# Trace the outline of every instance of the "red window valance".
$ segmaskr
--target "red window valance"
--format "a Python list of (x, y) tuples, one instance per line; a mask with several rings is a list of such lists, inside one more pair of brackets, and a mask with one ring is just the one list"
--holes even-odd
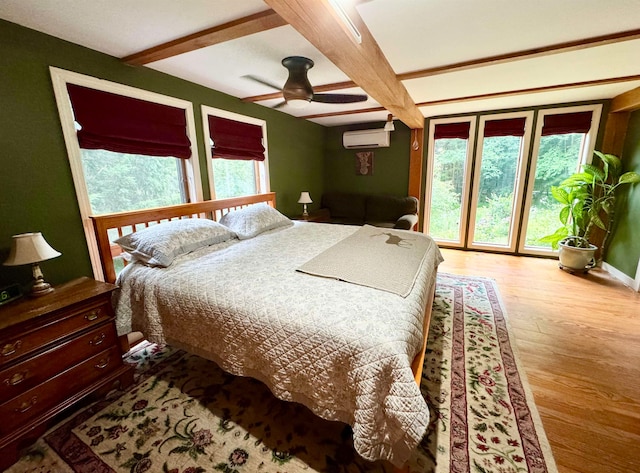
[(265, 149), (262, 142), (262, 128), (261, 126), (218, 117), (212, 116), (208, 117), (210, 136), (213, 142), (212, 151), (212, 157), (239, 160), (249, 160), (264, 161), (265, 157), (264, 153)]
[(521, 118), (494, 120), (485, 121), (484, 136), (485, 138), (489, 137), (506, 136), (524, 136), (526, 118)]
[(454, 138), (465, 139), (469, 139), (470, 122), (463, 122), (461, 123), (437, 124), (435, 127), (434, 135), (434, 139)]
[(191, 156), (190, 140), (187, 135), (186, 117), (183, 109), (155, 103), (89, 88), (69, 83), (67, 86), (75, 117), (81, 128), (77, 133), (80, 147), (86, 149), (103, 149), (115, 152), (156, 156), (171, 156), (185, 159)]
[(592, 111), (586, 111), (584, 112), (568, 113), (562, 114), (546, 115), (544, 118), (544, 122), (542, 130), (542, 136), (573, 133), (586, 133), (591, 129)]

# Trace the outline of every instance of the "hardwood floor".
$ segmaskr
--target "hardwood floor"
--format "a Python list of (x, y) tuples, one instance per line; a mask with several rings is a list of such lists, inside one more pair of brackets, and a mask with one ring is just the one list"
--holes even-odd
[(442, 249), (445, 261), (438, 270), (442, 272), (489, 277), (497, 282), (516, 341), (517, 347), (560, 473), (625, 473), (640, 472), (640, 294), (625, 286), (600, 269), (591, 270), (587, 275), (571, 275), (559, 269), (555, 260)]

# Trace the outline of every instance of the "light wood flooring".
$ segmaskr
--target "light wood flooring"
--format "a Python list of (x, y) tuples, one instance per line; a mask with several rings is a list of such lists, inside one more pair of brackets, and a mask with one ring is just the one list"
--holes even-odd
[(625, 286), (600, 269), (591, 270), (587, 275), (571, 275), (559, 269), (555, 260), (442, 249), (445, 261), (438, 270), (442, 272), (489, 277), (496, 280), (513, 330), (520, 359), (527, 376), (560, 473), (640, 473), (640, 294)]

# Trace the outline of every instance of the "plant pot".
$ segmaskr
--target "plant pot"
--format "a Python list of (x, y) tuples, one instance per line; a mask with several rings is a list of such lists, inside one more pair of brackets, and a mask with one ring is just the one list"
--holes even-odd
[(566, 239), (559, 242), (559, 255), (560, 267), (563, 269), (586, 272), (595, 266), (595, 260), (594, 255), (598, 247), (590, 243), (588, 248), (577, 247), (569, 244), (568, 239)]

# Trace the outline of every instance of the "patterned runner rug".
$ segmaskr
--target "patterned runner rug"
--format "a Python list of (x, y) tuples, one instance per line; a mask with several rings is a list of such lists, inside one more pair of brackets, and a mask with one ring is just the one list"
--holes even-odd
[[(213, 363), (173, 348), (143, 343), (129, 355), (128, 361), (137, 365), (136, 384), (125, 392), (117, 392), (58, 425), (45, 434), (9, 472), (128, 472), (200, 473), (221, 471), (226, 473), (281, 472), (391, 472), (391, 465), (382, 462), (368, 463), (353, 452), (350, 428), (340, 423), (321, 420), (301, 405), (279, 401), (259, 381), (228, 375)], [(421, 387), (431, 409), (431, 425), (409, 463), (411, 472), (558, 473), (527, 383), (514, 352), (504, 310), (495, 283), (489, 279), (439, 274), (424, 372)]]

